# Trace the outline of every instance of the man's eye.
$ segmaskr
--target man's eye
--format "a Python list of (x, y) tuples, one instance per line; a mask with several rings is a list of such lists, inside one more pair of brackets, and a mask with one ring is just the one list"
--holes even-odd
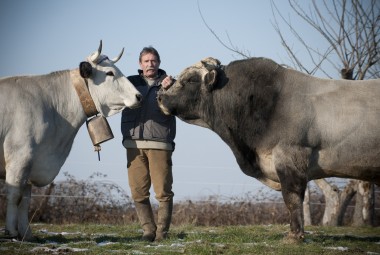
[(108, 76), (114, 76), (114, 73), (111, 71), (110, 71), (105, 74)]

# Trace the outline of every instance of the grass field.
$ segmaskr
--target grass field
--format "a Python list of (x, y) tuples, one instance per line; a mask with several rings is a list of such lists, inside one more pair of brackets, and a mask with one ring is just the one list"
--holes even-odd
[(215, 254), (325, 254), (380, 254), (380, 228), (334, 227), (324, 227), (314, 226), (306, 227), (307, 234), (303, 244), (290, 244), (284, 237), (289, 229), (289, 225), (262, 225), (215, 227), (201, 227), (189, 225), (185, 226), (172, 226), (170, 238), (160, 243), (148, 243), (140, 241), (141, 231), (137, 224), (127, 225), (68, 224), (70, 225), (32, 224), (33, 233), (36, 238), (36, 242), (24, 242), (0, 239), (0, 254), (114, 254), (202, 254), (206, 255)]

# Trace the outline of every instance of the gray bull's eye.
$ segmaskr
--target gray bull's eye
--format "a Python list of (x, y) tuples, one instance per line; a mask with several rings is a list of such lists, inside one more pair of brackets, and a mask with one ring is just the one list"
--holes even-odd
[(199, 76), (192, 76), (190, 77), (189, 77), (186, 83), (195, 84), (195, 83), (199, 83), (200, 81), (200, 80)]

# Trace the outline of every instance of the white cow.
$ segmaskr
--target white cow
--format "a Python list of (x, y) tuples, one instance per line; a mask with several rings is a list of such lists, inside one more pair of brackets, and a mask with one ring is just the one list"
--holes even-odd
[(105, 55), (101, 55), (102, 43), (100, 40), (99, 49), (91, 55), (75, 69), (55, 72), (45, 75), (8, 77), (0, 79), (0, 178), (5, 179), (7, 190), (7, 206), (5, 235), (12, 238), (17, 237), (24, 240), (30, 240), (32, 235), (28, 222), (28, 212), (30, 201), (32, 184), (39, 187), (47, 185), (56, 177), (70, 152), (74, 139), (79, 129), (85, 122), (87, 118), (99, 112), (103, 116), (108, 117), (121, 111), (127, 107), (131, 108), (139, 106), (142, 97), (132, 84), (114, 64), (121, 58), (123, 50), (116, 59), (109, 60)]

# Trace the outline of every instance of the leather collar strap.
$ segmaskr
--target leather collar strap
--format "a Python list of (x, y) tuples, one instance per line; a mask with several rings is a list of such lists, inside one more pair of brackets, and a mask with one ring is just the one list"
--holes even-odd
[(96, 108), (95, 104), (92, 98), (88, 89), (87, 82), (88, 81), (81, 77), (79, 73), (79, 69), (75, 69), (70, 71), (70, 77), (82, 105), (83, 109), (85, 113), (88, 118), (93, 116), (99, 113)]

